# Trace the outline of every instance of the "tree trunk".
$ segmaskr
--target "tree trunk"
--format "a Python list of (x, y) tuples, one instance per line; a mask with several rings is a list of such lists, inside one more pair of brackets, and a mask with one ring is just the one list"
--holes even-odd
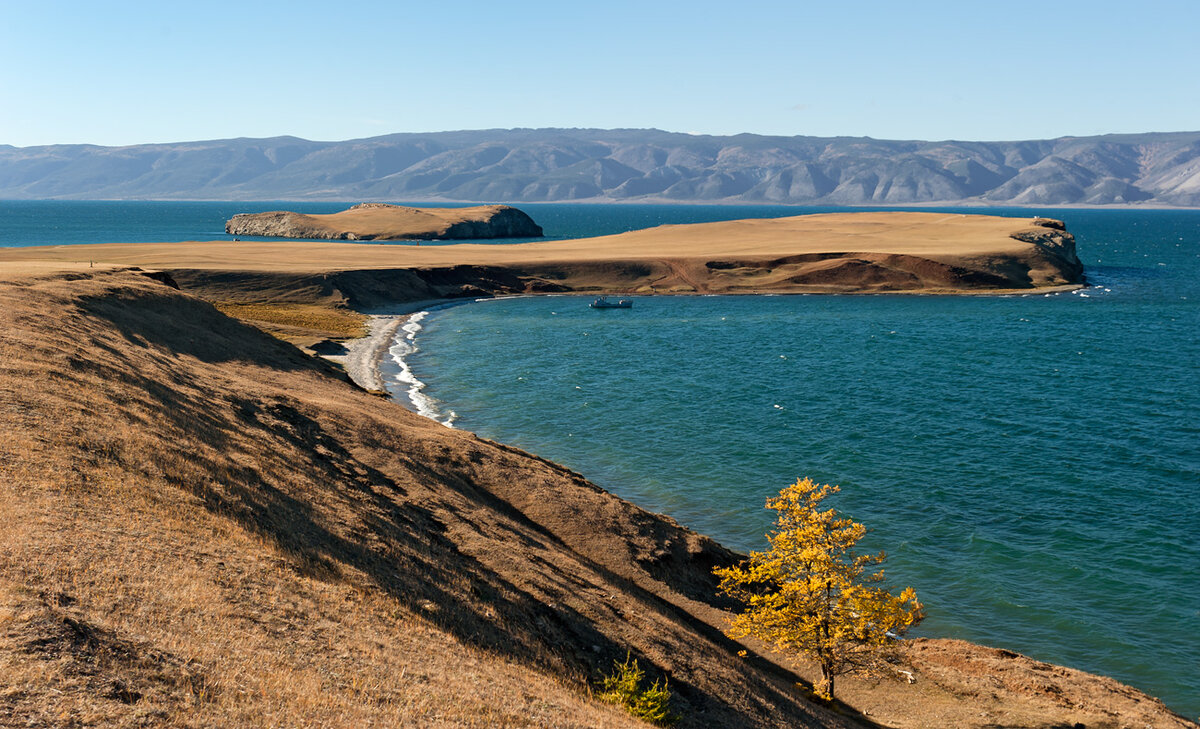
[(821, 677), (815, 687), (815, 694), (833, 701), (834, 696), (834, 689), (835, 677), (830, 667), (824, 663), (821, 664)]

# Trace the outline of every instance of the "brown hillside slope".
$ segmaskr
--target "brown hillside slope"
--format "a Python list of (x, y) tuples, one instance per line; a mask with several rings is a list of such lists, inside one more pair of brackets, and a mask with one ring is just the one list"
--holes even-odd
[[(1187, 726), (1156, 702), (1114, 682), (1051, 667), (1044, 671), (972, 646), (922, 640), (915, 683), (847, 681), (847, 706), (834, 711), (808, 704), (790, 685), (796, 678), (763, 658), (737, 659), (713, 604), (710, 568), (732, 556), (712, 541), (621, 501), (559, 466), (433, 423), (355, 389), (324, 364), (136, 271), (93, 271), (0, 280), (0, 653), (0, 726), (638, 726), (628, 717), (588, 698), (587, 687), (629, 650), (657, 677), (668, 676), (685, 726), (998, 726)], [(972, 666), (984, 659), (1005, 662), (1004, 682), (990, 682)]]
[(794, 698), (785, 681), (762, 674), (734, 657), (731, 644), (694, 612), (688, 594), (706, 597), (713, 591), (707, 570), (730, 556), (715, 543), (608, 495), (563, 468), (440, 426), (352, 388), (320, 362), (155, 281), (120, 273), (39, 280), (0, 287), (3, 542), (0, 563), (5, 641), (0, 676), (16, 690), (0, 695), (10, 720), (54, 724), (61, 714), (106, 725), (168, 719), (184, 724), (359, 726), (371, 721), (394, 725), (633, 726), (622, 714), (585, 699), (587, 687), (630, 649), (655, 676), (667, 675), (691, 726), (847, 726), (846, 722)]

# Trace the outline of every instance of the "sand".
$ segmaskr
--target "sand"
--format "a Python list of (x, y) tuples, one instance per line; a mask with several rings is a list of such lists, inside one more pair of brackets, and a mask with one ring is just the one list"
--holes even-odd
[(346, 354), (340, 355), (323, 355), (327, 359), (341, 364), (353, 382), (366, 390), (380, 392), (386, 389), (379, 369), (382, 358), (393, 340), (397, 329), (404, 324), (411, 314), (402, 315), (372, 315), (369, 320), (367, 337), (345, 342)]
[(366, 336), (344, 342), (346, 353), (339, 355), (321, 355), (326, 359), (339, 363), (354, 383), (367, 390), (377, 392), (385, 391), (385, 384), (380, 371), (380, 366), (395, 338), (396, 332), (416, 313), (433, 308), (439, 308), (463, 302), (443, 299), (431, 299), (391, 307), (387, 310), (369, 313)]

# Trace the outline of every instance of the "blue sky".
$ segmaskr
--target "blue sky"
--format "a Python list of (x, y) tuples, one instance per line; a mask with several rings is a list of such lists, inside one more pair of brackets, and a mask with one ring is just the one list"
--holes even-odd
[(651, 127), (682, 132), (989, 140), (1200, 129), (1200, 0), (1078, 1), (805, 3), (801, 0), (540, 2), (303, 2), (71, 2), (0, 0), (0, 144), (96, 143), (109, 145), (290, 134), (311, 139), (339, 140), (402, 132), (509, 127)]

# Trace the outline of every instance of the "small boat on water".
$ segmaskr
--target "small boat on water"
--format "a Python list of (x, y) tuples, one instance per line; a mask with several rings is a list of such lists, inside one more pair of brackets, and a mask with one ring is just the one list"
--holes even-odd
[(591, 308), (601, 309), (604, 308), (632, 308), (633, 302), (631, 299), (621, 299), (614, 302), (609, 300), (604, 296), (599, 296), (590, 305)]

